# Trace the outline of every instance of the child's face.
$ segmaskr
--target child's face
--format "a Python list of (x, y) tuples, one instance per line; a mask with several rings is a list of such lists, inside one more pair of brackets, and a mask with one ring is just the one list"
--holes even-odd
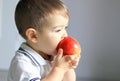
[(38, 38), (38, 49), (40, 54), (40, 52), (51, 55), (55, 55), (57, 52), (56, 53), (56, 48), (58, 44), (60, 41), (61, 40), (68, 35), (67, 34), (66, 28), (68, 25), (68, 21), (69, 19), (64, 17), (60, 15), (57, 15), (53, 16), (53, 17), (49, 19), (49, 21), (46, 25), (46, 26), (42, 28), (42, 32), (39, 33)]

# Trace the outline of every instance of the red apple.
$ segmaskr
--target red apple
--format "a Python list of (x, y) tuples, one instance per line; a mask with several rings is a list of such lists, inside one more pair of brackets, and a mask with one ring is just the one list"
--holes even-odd
[(63, 55), (69, 55), (76, 54), (80, 54), (81, 50), (79, 42), (75, 39), (71, 37), (67, 36), (69, 37), (66, 37), (58, 43), (57, 50), (57, 52), (59, 48), (62, 48), (63, 50)]

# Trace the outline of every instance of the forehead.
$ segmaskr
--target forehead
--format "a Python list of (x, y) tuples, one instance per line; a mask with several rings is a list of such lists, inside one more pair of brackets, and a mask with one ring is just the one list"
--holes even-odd
[(50, 17), (47, 23), (48, 27), (53, 27), (60, 26), (64, 26), (68, 25), (69, 18), (67, 17), (65, 17), (61, 15), (57, 14), (58, 15), (54, 15)]

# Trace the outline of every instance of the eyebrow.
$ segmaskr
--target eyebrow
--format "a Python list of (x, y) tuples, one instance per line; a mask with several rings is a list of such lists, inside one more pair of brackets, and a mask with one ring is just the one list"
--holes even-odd
[(55, 26), (52, 28), (61, 27), (68, 27), (68, 25), (57, 25), (59, 26)]

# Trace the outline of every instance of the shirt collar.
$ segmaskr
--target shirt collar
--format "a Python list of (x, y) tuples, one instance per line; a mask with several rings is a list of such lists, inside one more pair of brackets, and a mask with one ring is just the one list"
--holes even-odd
[(23, 42), (20, 48), (22, 48), (25, 53), (30, 57), (33, 62), (39, 65), (45, 65), (47, 62), (43, 57), (30, 47), (24, 43)]

